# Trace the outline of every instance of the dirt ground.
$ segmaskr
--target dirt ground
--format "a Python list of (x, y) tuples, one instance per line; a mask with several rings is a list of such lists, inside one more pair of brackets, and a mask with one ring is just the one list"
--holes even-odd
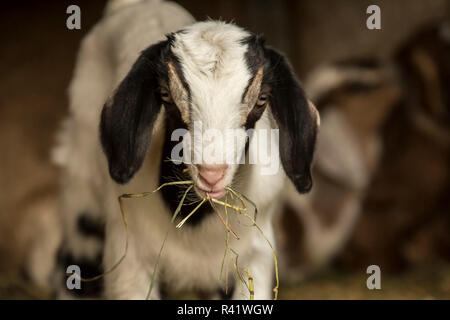
[(392, 274), (382, 275), (381, 280), (381, 290), (369, 290), (366, 285), (367, 275), (363, 269), (361, 273), (342, 273), (335, 271), (330, 271), (320, 274), (300, 285), (294, 286), (287, 285), (279, 291), (281, 299), (299, 299), (303, 300), (310, 299), (412, 299), (448, 299), (450, 296), (450, 266), (446, 265), (429, 268), (413, 270), (400, 274)]
[[(381, 289), (369, 290), (366, 285), (367, 275), (364, 271), (351, 273), (332, 270), (326, 270), (302, 283), (295, 285), (282, 283), (279, 292), (279, 299), (294, 300), (304, 300), (329, 299), (336, 300), (373, 299), (448, 299), (450, 295), (450, 265), (443, 265), (413, 270), (400, 274), (381, 274)], [(18, 274), (2, 274), (0, 278), (0, 299), (51, 299), (52, 295), (48, 289), (32, 286)], [(172, 299), (199, 299), (195, 294), (183, 292), (171, 296)]]
[[(33, 223), (41, 203), (56, 203), (58, 170), (49, 162), (50, 149), (59, 122), (67, 112), (66, 90), (71, 76), (79, 42), (84, 34), (99, 17), (104, 5), (103, 1), (79, 1), (90, 9), (83, 10), (83, 31), (69, 31), (65, 27), (67, 1), (22, 1), (15, 4), (2, 4), (0, 10), (0, 33), (2, 41), (0, 52), (0, 144), (2, 148), (0, 161), (0, 299), (44, 299), (53, 297), (48, 289), (31, 286), (23, 275), (22, 267), (25, 260), (25, 252), (33, 238)], [(299, 285), (282, 284), (279, 299), (450, 299), (450, 265), (443, 264), (431, 267), (416, 269), (400, 274), (382, 274), (382, 290), (368, 290), (366, 286), (367, 275), (363, 269), (359, 272), (337, 271), (333, 269), (326, 270)], [(194, 297), (187, 293), (176, 297)]]

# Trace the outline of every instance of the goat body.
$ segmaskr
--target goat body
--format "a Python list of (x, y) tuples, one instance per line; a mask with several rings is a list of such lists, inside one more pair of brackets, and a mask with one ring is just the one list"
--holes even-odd
[[(311, 189), (310, 170), (319, 118), (314, 106), (308, 101), (284, 57), (274, 50), (265, 46), (261, 39), (232, 24), (211, 21), (196, 23), (184, 9), (170, 2), (148, 1), (134, 1), (122, 6), (116, 1), (108, 7), (104, 17), (83, 40), (69, 92), (70, 115), (63, 125), (53, 160), (63, 168), (61, 183), (61, 210), (64, 220), (64, 240), (59, 253), (60, 263), (56, 277), (60, 279), (68, 264), (80, 265), (82, 278), (101, 274), (99, 267), (102, 261), (104, 270), (109, 270), (121, 257), (125, 249), (126, 236), (117, 199), (120, 194), (154, 190), (162, 183), (182, 178), (193, 180), (196, 189), (188, 195), (197, 200), (206, 192), (213, 196), (215, 188), (231, 185), (256, 203), (259, 211), (257, 222), (268, 239), (273, 243), (272, 217), (279, 208), (278, 198), (286, 183), (291, 183), (299, 193)], [(104, 278), (102, 294), (114, 299), (142, 299), (146, 297), (157, 257), (174, 209), (185, 189), (175, 185), (147, 198), (125, 202), (130, 233), (128, 253), (121, 264)], [(159, 299), (162, 285), (167, 284), (176, 289), (196, 289), (213, 292), (224, 286), (220, 278), (221, 264), (225, 247), (225, 228), (209, 206), (205, 206), (182, 228), (171, 233), (165, 246), (151, 299)], [(280, 141), (273, 147), (280, 148), (276, 157), (284, 167), (270, 175), (261, 175), (262, 164), (226, 164), (209, 189), (211, 167), (185, 164), (181, 167), (166, 161), (175, 144), (170, 138), (172, 131), (181, 127), (189, 131), (197, 119), (207, 128), (222, 131), (229, 129), (280, 130)], [(230, 239), (230, 245), (239, 255), (239, 264), (250, 268), (254, 281), (256, 299), (269, 299), (272, 294), (273, 272), (272, 251), (256, 228), (247, 227), (244, 220), (236, 215), (230, 215), (229, 223), (241, 239)], [(82, 283), (82, 290), (59, 289), (59, 298), (71, 298), (73, 294), (90, 295), (100, 294), (97, 283)], [(227, 143), (225, 152), (235, 151), (250, 154), (257, 151), (252, 140), (236, 145)], [(233, 298), (246, 298), (239, 282), (234, 282)], [(230, 267), (227, 272), (235, 273)]]

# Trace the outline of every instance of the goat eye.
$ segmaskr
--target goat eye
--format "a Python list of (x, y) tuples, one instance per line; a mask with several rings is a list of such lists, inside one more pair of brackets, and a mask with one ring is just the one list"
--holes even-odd
[(172, 101), (171, 95), (170, 94), (168, 90), (166, 89), (161, 89), (160, 92), (161, 99), (166, 102), (171, 103)]
[(256, 101), (256, 106), (261, 107), (265, 105), (267, 103), (268, 99), (268, 95), (264, 94), (263, 94), (259, 96), (257, 102)]

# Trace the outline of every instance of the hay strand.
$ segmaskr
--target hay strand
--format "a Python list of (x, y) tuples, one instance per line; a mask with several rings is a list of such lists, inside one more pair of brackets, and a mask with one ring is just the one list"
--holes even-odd
[[(126, 211), (124, 208), (123, 200), (126, 199), (144, 198), (158, 191), (166, 186), (174, 185), (189, 184), (193, 184), (193, 181), (187, 180), (185, 181), (180, 181), (164, 183), (152, 192), (134, 193), (126, 193), (119, 196), (118, 199), (120, 211), (126, 234), (126, 239), (124, 252), (117, 262), (109, 269), (98, 275), (93, 277), (88, 278), (84, 278), (77, 274), (74, 275), (83, 282), (92, 282), (100, 279), (117, 269), (118, 266), (122, 263), (126, 256), (128, 252), (129, 242), (129, 229)], [(189, 190), (193, 187), (191, 186), (188, 190)]]
[(208, 201), (209, 201), (211, 206), (215, 212), (218, 216), (221, 221), (229, 232), (231, 232), (234, 237), (238, 240), (239, 240), (239, 238), (237, 234), (233, 231), (229, 225), (223, 218), (219, 211), (216, 209), (211, 200), (212, 199), (208, 197)]
[(176, 227), (177, 229), (181, 228), (188, 219), (204, 204), (207, 200), (207, 198), (203, 198), (201, 202), (180, 222)]
[(235, 206), (229, 204), (219, 200), (212, 198), (211, 201), (218, 204), (222, 205), (222, 206), (230, 208), (236, 210), (234, 211), (239, 211), (239, 212), (247, 210), (246, 209), (246, 208)]
[[(239, 270), (238, 260), (239, 256), (239, 255), (234, 249), (230, 248), (231, 252), (235, 254), (235, 260), (233, 261), (234, 263), (235, 271), (237, 275), (239, 280), (244, 284), (247, 289), (249, 293), (249, 297), (251, 300), (252, 294), (254, 297), (254, 287), (251, 291), (250, 284), (251, 283), (247, 283)], [(253, 280), (252, 278), (252, 282), (253, 284)]]
[(230, 191), (238, 197), (243, 204), (244, 202), (244, 208), (246, 208), (245, 203), (242, 198), (243, 198), (251, 204), (254, 208), (254, 218), (253, 218), (256, 222), (258, 212), (256, 204), (246, 196), (243, 194), (242, 194), (230, 187), (226, 187), (226, 189)]
[[(229, 249), (229, 236), (230, 232), (227, 228), (226, 232), (225, 241), (225, 248), (224, 255), (222, 260), (220, 273), (219, 280), (222, 280), (224, 264), (226, 259), (227, 253)], [(225, 221), (227, 225), (229, 220), (227, 207), (224, 207), (225, 217)], [(228, 202), (228, 192), (226, 195), (225, 202)], [(225, 291), (227, 295), (228, 283), (226, 283), (226, 287)]]
[(253, 278), (250, 273), (248, 266), (246, 270), (246, 271), (248, 279), (248, 287), (250, 294), (250, 300), (254, 300), (254, 283)]
[(275, 271), (276, 281), (276, 285), (273, 290), (274, 294), (274, 300), (277, 300), (278, 296), (279, 284), (278, 262), (275, 250), (272, 244), (262, 230), (256, 223), (254, 219), (246, 213), (244, 211), (244, 216), (245, 216), (253, 222), (254, 226), (255, 226), (266, 241), (272, 250), (273, 257), (274, 261)]
[(188, 193), (193, 187), (193, 184), (186, 189), (186, 190), (180, 202), (171, 219), (169, 226), (167, 230), (163, 241), (158, 255), (155, 264), (149, 289), (145, 300), (149, 300), (155, 281), (157, 272), (159, 265), (160, 258), (162, 254), (163, 249), (169, 234), (173, 223), (181, 210), (184, 201)]
[[(249, 292), (250, 301), (254, 299), (254, 280), (248, 267), (246, 270), (247, 282), (244, 278), (239, 270), (238, 261), (239, 254), (229, 246), (229, 235), (231, 234), (239, 241), (239, 236), (234, 232), (229, 223), (228, 209), (232, 209), (236, 214), (243, 215), (252, 222), (251, 227), (255, 226), (266, 241), (272, 250), (275, 268), (276, 281), (276, 285), (273, 290), (274, 294), (274, 300), (277, 300), (279, 287), (278, 262), (274, 247), (270, 241), (256, 222), (258, 210), (256, 204), (247, 197), (230, 187), (226, 187), (226, 193), (225, 202), (208, 196), (196, 201), (186, 204), (184, 202), (189, 192), (194, 186), (193, 180), (186, 180), (184, 181), (175, 181), (164, 183), (151, 192), (135, 193), (126, 193), (119, 196), (118, 199), (121, 215), (126, 234), (126, 240), (124, 252), (120, 258), (111, 268), (99, 275), (89, 278), (83, 278), (77, 275), (83, 282), (88, 282), (97, 280), (114, 271), (123, 261), (127, 255), (129, 244), (129, 228), (126, 211), (124, 207), (124, 199), (133, 199), (146, 197), (158, 191), (167, 186), (191, 184), (185, 191), (172, 217), (164, 238), (155, 263), (149, 288), (146, 299), (150, 298), (156, 280), (160, 259), (172, 225), (180, 212), (183, 205), (199, 204), (176, 226), (177, 229), (181, 228), (196, 211), (197, 211), (207, 200), (225, 227), (226, 231), (225, 238), (225, 250), (221, 264), (220, 275), (220, 281), (223, 277), (224, 267), (228, 252), (229, 251), (235, 254), (234, 266), (239, 280), (244, 283)], [(254, 207), (254, 214), (252, 218), (247, 212), (246, 200)], [(228, 281), (229, 271), (227, 262), (225, 285), (225, 292), (228, 293)], [(225, 219), (223, 217), (214, 204), (220, 205), (224, 207)], [(235, 198), (239, 199), (242, 206), (235, 205)], [(232, 199), (232, 205), (228, 201), (228, 197)]]
[(100, 274), (96, 276), (88, 278), (84, 278), (75, 273), (75, 275), (83, 282), (90, 282), (98, 280), (102, 278), (108, 274), (114, 271), (122, 262), (125, 258), (127, 254), (129, 245), (129, 230), (127, 217), (126, 212), (123, 207), (123, 199), (128, 198), (141, 198), (147, 196), (152, 193), (146, 192), (139, 194), (124, 194), (118, 197), (118, 200), (122, 218), (126, 234), (126, 239), (124, 252), (121, 257), (111, 268)]

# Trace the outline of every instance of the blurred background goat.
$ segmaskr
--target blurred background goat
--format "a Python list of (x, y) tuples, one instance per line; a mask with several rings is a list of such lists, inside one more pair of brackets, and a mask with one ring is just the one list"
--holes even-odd
[[(450, 107), (450, 0), (418, 0), (330, 1), (263, 0), (233, 1), (176, 0), (200, 21), (208, 17), (232, 21), (256, 33), (264, 34), (268, 43), (285, 52), (303, 83), (308, 94), (321, 112), (322, 122), (314, 171), (315, 185), (311, 193), (302, 198), (287, 191), (284, 208), (276, 222), (282, 284), (279, 298), (450, 298), (450, 205), (449, 201)], [(0, 86), (0, 141), (3, 151), (0, 162), (0, 298), (41, 298), (52, 297), (46, 282), (51, 261), (47, 259), (56, 248), (61, 236), (57, 208), (58, 170), (50, 162), (50, 153), (58, 123), (67, 113), (67, 90), (80, 40), (102, 14), (105, 1), (22, 1), (1, 4), (0, 15), (2, 40)], [(383, 273), (383, 290), (371, 293), (365, 286), (366, 268), (372, 264), (379, 265)], [(82, 14), (82, 29), (70, 31), (65, 26), (66, 8), (71, 4), (79, 4)], [(366, 9), (371, 3), (381, 7), (381, 30), (368, 30)]]

